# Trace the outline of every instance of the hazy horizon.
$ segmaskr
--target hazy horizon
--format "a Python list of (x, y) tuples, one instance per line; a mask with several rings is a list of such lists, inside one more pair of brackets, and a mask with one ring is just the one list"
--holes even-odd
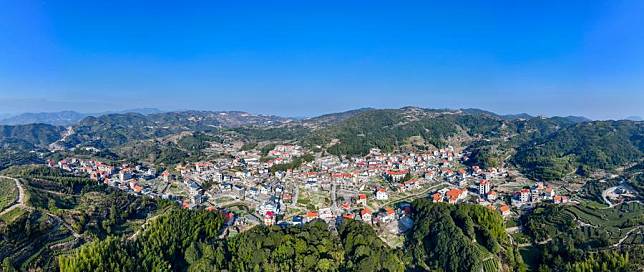
[(204, 111), (223, 112), (234, 111), (247, 112), (256, 115), (270, 115), (289, 118), (311, 118), (329, 114), (338, 113), (366, 108), (381, 109), (399, 109), (405, 107), (415, 107), (427, 109), (463, 110), (468, 109), (477, 109), (486, 111), (501, 115), (509, 115), (528, 114), (534, 117), (555, 117), (553, 116), (566, 117), (572, 116), (577, 117), (584, 117), (593, 120), (624, 120), (627, 118), (633, 118), (642, 119), (642, 116), (636, 115), (630, 115), (619, 118), (611, 118), (601, 119), (591, 118), (587, 116), (577, 114), (557, 115), (536, 113), (520, 112), (498, 112), (490, 109), (466, 107), (453, 108), (441, 107), (426, 107), (415, 105), (406, 105), (398, 107), (369, 107), (371, 106), (342, 109), (336, 111), (322, 112), (306, 115), (284, 115), (272, 113), (260, 112), (250, 110), (232, 109), (165, 109), (151, 106), (135, 108), (122, 108), (88, 112), (70, 109), (51, 111), (18, 112), (14, 113), (0, 112), (0, 122), (4, 119), (18, 116), (22, 114), (40, 114), (44, 113), (75, 112), (82, 114), (106, 114), (123, 113), (149, 109), (150, 110), (157, 110), (161, 112)]
[(331, 1), (321, 4), (287, 1), (276, 3), (255, 3), (196, 1), (189, 5), (146, 1), (87, 1), (72, 3), (26, 0), (0, 2), (0, 113), (51, 112), (66, 110), (90, 113), (136, 108), (158, 108), (164, 110), (235, 110), (283, 116), (311, 116), (366, 107), (397, 108), (410, 105), (426, 108), (478, 108), (501, 114), (525, 113), (548, 116), (582, 116), (593, 119), (621, 119), (631, 116), (644, 116), (644, 39), (640, 27), (644, 22), (644, 1), (560, 2), (475, 1), (459, 4), (427, 1), (395, 4), (377, 1), (348, 3)]

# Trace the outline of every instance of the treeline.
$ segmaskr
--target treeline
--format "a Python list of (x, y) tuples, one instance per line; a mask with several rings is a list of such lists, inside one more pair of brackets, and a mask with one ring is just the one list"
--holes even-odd
[(96, 181), (91, 180), (85, 175), (79, 175), (57, 168), (52, 168), (42, 165), (24, 165), (20, 166), (15, 166), (2, 171), (3, 175), (26, 179), (28, 185), (43, 189), (52, 189), (50, 187), (55, 187), (56, 190), (68, 193), (80, 192), (86, 185), (95, 185)]

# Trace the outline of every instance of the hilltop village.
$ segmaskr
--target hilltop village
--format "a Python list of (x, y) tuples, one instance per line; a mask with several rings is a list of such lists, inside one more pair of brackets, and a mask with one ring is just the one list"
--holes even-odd
[(298, 225), (320, 218), (333, 227), (343, 219), (361, 220), (373, 226), (388, 243), (395, 246), (403, 241), (400, 235), (412, 227), (410, 202), (418, 198), (429, 198), (432, 202), (459, 203), (476, 203), (497, 211), (506, 218), (518, 217), (524, 211), (543, 201), (562, 205), (570, 201), (570, 195), (559, 195), (554, 185), (541, 182), (519, 181), (511, 172), (504, 168), (482, 169), (476, 165), (470, 166), (465, 165), (468, 154), (451, 146), (424, 152), (383, 153), (378, 149), (372, 149), (366, 156), (341, 159), (336, 156), (314, 155), (301, 146), (289, 144), (275, 145), (264, 154), (259, 150), (241, 150), (237, 144), (224, 147), (232, 156), (215, 160), (181, 164), (168, 169), (151, 165), (125, 163), (113, 165), (95, 160), (70, 157), (59, 161), (48, 160), (48, 166), (88, 175), (91, 179), (133, 194), (165, 199), (178, 202), (185, 209), (204, 208), (210, 210), (222, 210), (226, 215), (229, 234), (237, 233), (258, 224), (273, 225)]

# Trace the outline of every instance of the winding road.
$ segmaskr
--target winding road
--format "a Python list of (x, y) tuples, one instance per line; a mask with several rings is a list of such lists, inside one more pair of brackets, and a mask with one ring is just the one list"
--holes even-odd
[[(8, 213), (17, 208), (20, 208), (31, 211), (35, 209), (25, 204), (25, 190), (22, 184), (18, 179), (6, 176), (0, 176), (2, 178), (10, 179), (14, 181), (19, 192), (18, 200), (15, 204), (0, 212), (0, 217)], [(67, 224), (63, 219), (58, 216), (47, 211), (42, 211), (46, 214), (57, 221), (57, 222), (61, 224), (71, 232), (74, 237), (79, 238), (82, 236), (75, 231), (74, 231), (71, 225)], [(53, 193), (59, 193), (46, 190), (38, 189), (45, 191)]]

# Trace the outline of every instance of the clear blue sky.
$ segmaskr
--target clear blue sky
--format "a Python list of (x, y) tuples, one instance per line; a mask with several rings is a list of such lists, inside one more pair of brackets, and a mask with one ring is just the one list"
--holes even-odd
[(583, 115), (593, 118), (621, 118), (631, 115), (644, 116), (644, 1), (492, 1), (486, 0), (447, 4), (443, 1), (190, 1), (56, 1), (0, 0), (0, 112), (53, 111), (68, 109), (87, 112), (144, 107), (167, 109), (237, 110), (293, 116), (307, 116), (362, 107), (394, 108), (409, 105), (433, 108), (477, 107), (501, 113), (527, 113), (549, 115)]

